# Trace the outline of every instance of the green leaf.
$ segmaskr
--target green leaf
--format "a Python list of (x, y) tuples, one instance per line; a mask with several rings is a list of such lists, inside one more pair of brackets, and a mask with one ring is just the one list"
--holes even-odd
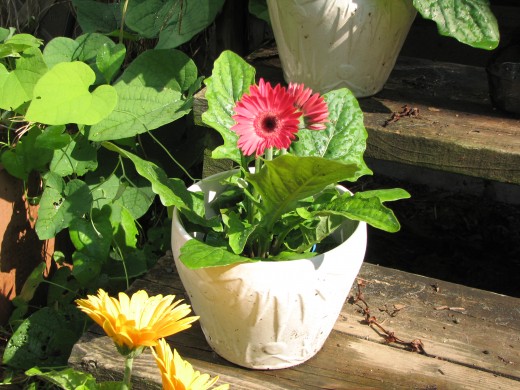
[(119, 98), (118, 103), (113, 112), (105, 119), (92, 127), (89, 135), (89, 139), (97, 142), (109, 140), (115, 140), (127, 138), (153, 130), (184, 116), (190, 112), (191, 108), (191, 101), (184, 100), (181, 93), (177, 91), (167, 89), (160, 92), (153, 88), (130, 85), (123, 83), (119, 83), (114, 86)]
[(102, 271), (108, 276), (111, 281), (127, 281), (145, 274), (149, 270), (147, 260), (149, 254), (142, 250), (138, 250), (134, 249), (130, 251), (117, 261), (111, 261), (105, 264)]
[(69, 134), (65, 132), (66, 127), (63, 125), (58, 125), (56, 126), (49, 126), (44, 129), (42, 133), (38, 135), (36, 141), (38, 146), (44, 148), (53, 150), (63, 148), (67, 146), (71, 142), (71, 138)]
[(375, 197), (379, 198), (383, 202), (389, 201), (393, 201), (410, 198), (410, 194), (406, 190), (399, 188), (395, 188), (391, 189), (386, 189), (372, 190), (360, 192), (357, 193), (358, 196), (366, 198)]
[[(0, 58), (3, 58), (11, 56), (17, 57), (21, 53), (31, 48), (39, 48), (43, 43), (43, 41), (29, 34), (16, 34), (11, 37), (6, 39), (0, 46)], [(9, 30), (2, 29), (4, 30), (2, 36), (6, 36), (6, 30), (7, 32), (7, 37), (9, 34)]]
[(14, 30), (14, 28), (9, 29), (8, 29), (1, 27), (0, 28), (0, 42), (2, 42), (4, 41), (12, 35), (12, 29)]
[(59, 63), (43, 76), (39, 80), (34, 88), (34, 97), (28, 109), (26, 116), (27, 120), (37, 122), (57, 125), (71, 123), (90, 125), (97, 123), (110, 114), (116, 105), (117, 101), (117, 93), (111, 85), (101, 85), (91, 93), (88, 87), (95, 82), (95, 74), (89, 66), (81, 62), (72, 62), (70, 63)]
[(251, 226), (247, 221), (243, 219), (236, 213), (231, 212), (231, 213), (223, 215), (223, 219), (226, 224), (229, 228), (227, 232), (229, 239), (229, 244), (234, 253), (240, 255), (243, 251), (249, 237), (255, 230), (255, 226)]
[(21, 290), (18, 294), (12, 301), (12, 302), (15, 307), (15, 309), (11, 315), (9, 321), (12, 324), (22, 319), (27, 312), (29, 307), (29, 303), (33, 298), (36, 290), (39, 286), (44, 280), (44, 273), (46, 269), (46, 264), (43, 262), (36, 266), (27, 278)]
[(96, 57), (96, 63), (97, 67), (103, 75), (106, 83), (110, 83), (112, 79), (120, 69), (121, 66), (125, 58), (126, 52), (126, 47), (122, 44), (118, 44), (112, 47), (106, 43), (101, 46)]
[(250, 13), (260, 19), (270, 24), (270, 19), (268, 9), (266, 2), (266, 0), (249, 0), (249, 4), (248, 8)]
[(43, 56), (46, 63), (49, 69), (53, 67), (57, 64), (63, 62), (71, 62), (78, 59), (79, 46), (80, 46), (78, 42), (70, 38), (66, 37), (56, 37), (47, 43), (43, 51)]
[(71, 368), (67, 368), (62, 370), (41, 371), (39, 368), (35, 367), (26, 371), (25, 374), (30, 377), (34, 376), (58, 386), (63, 389), (68, 390), (88, 389), (91, 390), (99, 389), (95, 379), (91, 374), (75, 370)]
[(452, 37), (463, 43), (476, 48), (491, 50), (497, 47), (499, 42), (499, 30), (497, 21), (490, 7), (489, 0), (413, 0), (414, 6), (423, 17), (434, 21), (437, 25), (438, 30), (441, 35)]
[(183, 53), (177, 50), (150, 50), (143, 53), (133, 61), (114, 85), (119, 97), (118, 104), (112, 113), (104, 120), (92, 127), (89, 137), (95, 141), (112, 140), (132, 137), (136, 135), (150, 131), (174, 121), (190, 112), (193, 98), (185, 98), (182, 93), (193, 85), (197, 80), (197, 69), (193, 61)]
[(137, 248), (137, 239), (139, 232), (135, 220), (131, 214), (126, 208), (122, 208), (120, 212), (118, 223), (115, 230), (114, 235), (114, 240), (118, 247), (124, 255), (128, 255)]
[[(109, 38), (101, 34), (91, 33), (80, 35), (75, 40), (65, 37), (58, 37), (51, 40), (45, 47), (43, 54), (45, 61), (50, 69), (60, 62), (66, 62), (81, 61), (90, 65), (92, 69), (96, 72), (96, 76), (102, 75), (96, 64), (97, 57), (100, 49), (106, 47), (111, 51), (116, 50), (116, 44)], [(96, 81), (99, 81), (97, 76)]]
[(161, 168), (149, 161), (144, 160), (137, 156), (109, 142), (103, 142), (102, 145), (109, 150), (116, 152), (129, 159), (133, 162), (138, 173), (143, 177), (150, 181), (152, 185), (152, 190), (160, 197), (161, 201), (164, 206), (175, 206), (180, 209), (187, 208), (191, 208), (192, 203), (192, 193), (188, 191), (183, 181), (176, 178), (168, 178), (166, 174)]
[(105, 3), (92, 0), (72, 0), (72, 3), (75, 9), (78, 22), (82, 30), (88, 33), (96, 32), (107, 33), (118, 29), (121, 18), (121, 4), (114, 2)]
[(237, 146), (238, 136), (230, 128), (236, 123), (232, 118), (235, 102), (238, 101), (243, 94), (249, 91), (250, 86), (255, 83), (255, 69), (236, 54), (230, 51), (224, 51), (215, 62), (211, 77), (204, 81), (207, 87), (205, 95), (208, 103), (208, 110), (202, 114), (202, 119), (205, 124), (212, 127), (220, 133), (223, 139), (224, 144), (215, 149), (212, 154), (213, 159), (227, 158), (241, 164), (241, 153)]
[(51, 307), (56, 305), (71, 304), (77, 297), (77, 293), (80, 289), (80, 286), (77, 280), (71, 277), (71, 269), (64, 265), (53, 272), (48, 288), (47, 301), (47, 306)]
[(80, 251), (95, 259), (99, 262), (103, 262), (108, 257), (111, 245), (112, 237), (112, 226), (110, 222), (110, 208), (106, 206), (101, 210), (94, 210), (90, 220), (79, 218), (72, 220), (69, 226), (69, 235), (72, 242), (77, 251)]
[(329, 122), (325, 131), (302, 130), (298, 132), (298, 142), (291, 144), (291, 152), (298, 156), (317, 156), (347, 164), (355, 164), (358, 168), (356, 175), (346, 180), (354, 181), (363, 175), (372, 173), (363, 160), (363, 156), (366, 149), (366, 140), (368, 135), (363, 122), (363, 113), (359, 106), (358, 101), (348, 89), (338, 89), (323, 95), (329, 109)]
[(110, 38), (103, 34), (95, 33), (87, 33), (75, 38), (79, 45), (79, 48), (75, 54), (74, 59), (88, 63), (94, 63), (97, 57), (98, 52), (100, 47), (107, 45), (111, 49), (117, 45)]
[(265, 161), (261, 170), (254, 174), (246, 174), (246, 180), (251, 183), (262, 197), (265, 214), (262, 223), (268, 232), (280, 216), (296, 207), (298, 201), (318, 193), (330, 185), (340, 181), (348, 180), (357, 176), (358, 168), (355, 164), (346, 164), (318, 157), (299, 157), (287, 154), (277, 157), (271, 161)]
[(63, 177), (71, 175), (83, 176), (86, 172), (95, 170), (98, 166), (97, 155), (97, 150), (88, 140), (83, 134), (78, 132), (74, 137), (70, 138), (70, 141), (65, 148), (55, 151), (50, 166), (51, 171)]
[(51, 160), (53, 155), (52, 149), (47, 148), (46, 145), (39, 142), (39, 138), (43, 133), (38, 127), (34, 126), (29, 131), (18, 143), (15, 148), (5, 151), (1, 156), (1, 161), (5, 168), (10, 174), (23, 180), (28, 180), (29, 174), (34, 170), (39, 171), (43, 171)]
[(172, 49), (166, 50), (156, 50), (148, 50), (142, 53), (128, 66), (118, 82), (123, 82), (128, 85), (155, 88), (159, 93), (165, 89), (172, 89), (179, 92), (185, 92), (197, 81), (198, 71), (195, 63), (186, 54), (181, 51)]
[(94, 282), (99, 276), (101, 272), (103, 261), (98, 258), (95, 258), (84, 252), (76, 251), (72, 254), (73, 265), (72, 274), (79, 283), (81, 287), (86, 288), (92, 286)]
[(132, 219), (136, 220), (145, 214), (149, 209), (155, 197), (154, 193), (151, 186), (138, 186), (140, 187), (127, 186), (121, 196), (114, 202), (114, 206), (120, 206), (128, 211)]
[(129, 5), (125, 21), (127, 26), (147, 38), (155, 38), (159, 33), (159, 42), (156, 48), (161, 49), (175, 48), (188, 41), (194, 36), (211, 24), (224, 4), (224, 0), (212, 0), (214, 1), (200, 0), (181, 1), (175, 0), (133, 0)]
[(110, 174), (108, 178), (96, 175), (100, 172), (96, 171), (84, 177), (92, 194), (93, 200), (92, 206), (95, 208), (100, 209), (105, 205), (111, 205), (120, 198), (122, 192), (124, 192), (127, 185), (120, 182), (119, 176)]
[(8, 73), (3, 65), (0, 66), (0, 108), (6, 110), (15, 111), (24, 103), (30, 101), (33, 97), (33, 91), (38, 81), (48, 70), (43, 58), (41, 51), (37, 48), (29, 48), (16, 59), (16, 69)]
[(36, 231), (40, 239), (49, 239), (56, 236), (58, 232), (68, 227), (72, 220), (76, 218), (80, 218), (91, 209), (92, 201), (92, 195), (87, 185), (82, 181), (78, 179), (73, 179), (65, 185), (64, 179), (51, 172), (45, 176), (45, 188), (41, 198), (38, 219), (36, 223)]
[(329, 203), (325, 209), (319, 212), (320, 215), (326, 215), (330, 212), (337, 215), (341, 215), (352, 220), (364, 221), (374, 227), (390, 232), (396, 232), (400, 230), (400, 225), (392, 210), (383, 205), (381, 201), (377, 196), (369, 197), (358, 193), (353, 196), (349, 194), (345, 194)]
[(196, 269), (208, 267), (231, 265), (232, 264), (248, 262), (256, 262), (260, 259), (252, 259), (234, 254), (225, 248), (217, 247), (213, 247), (192, 238), (181, 247), (180, 261), (181, 260), (185, 266), (191, 269)]
[(68, 305), (57, 310), (47, 307), (38, 310), (25, 320), (17, 329), (8, 342), (3, 355), (3, 363), (13, 368), (22, 369), (28, 369), (45, 362), (46, 367), (65, 366), (73, 345), (82, 334), (85, 316), (74, 305)]

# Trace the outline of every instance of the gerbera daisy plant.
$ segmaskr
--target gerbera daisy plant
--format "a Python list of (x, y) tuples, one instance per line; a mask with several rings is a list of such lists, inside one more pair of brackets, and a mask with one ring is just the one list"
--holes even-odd
[(363, 175), (372, 173), (363, 160), (367, 135), (363, 122), (363, 114), (353, 94), (348, 89), (340, 89), (321, 95), (301, 84), (275, 85), (261, 78), (256, 81), (254, 68), (233, 52), (226, 51), (215, 62), (212, 75), (205, 80), (208, 109), (202, 116), (203, 121), (221, 134), (224, 143), (212, 151), (212, 158), (232, 160), (236, 166), (234, 174), (220, 181), (224, 188), (211, 203), (211, 216), (206, 214), (206, 208), (201, 206), (203, 197), (202, 193), (193, 194), (191, 203), (199, 206), (179, 208), (186, 229), (199, 239), (188, 241), (181, 249), (181, 260), (189, 269), (256, 261), (281, 261), (311, 257), (327, 249), (329, 236), (347, 220), (365, 221), (371, 225), (389, 232), (396, 232), (401, 227), (393, 212), (382, 203), (409, 197), (407, 192), (399, 188), (352, 193), (338, 190), (337, 185), (355, 181)]

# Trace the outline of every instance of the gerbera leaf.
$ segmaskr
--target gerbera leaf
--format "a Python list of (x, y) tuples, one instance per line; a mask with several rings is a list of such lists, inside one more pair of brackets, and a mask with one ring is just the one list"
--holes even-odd
[(346, 180), (350, 180), (358, 175), (358, 166), (354, 164), (347, 164), (333, 160), (329, 160), (318, 157), (299, 157), (287, 154), (278, 157), (271, 161), (264, 161), (264, 167), (257, 173), (247, 175), (247, 179), (255, 188), (262, 197), (265, 216), (262, 224), (269, 230), (282, 214), (293, 210), (299, 200), (320, 192), (332, 183)]
[(376, 228), (389, 232), (396, 232), (400, 230), (400, 225), (392, 210), (383, 205), (382, 200), (377, 196), (368, 196), (365, 194), (356, 194), (352, 196), (345, 194), (327, 205), (325, 209), (315, 213), (318, 215), (340, 215), (353, 220), (364, 221)]
[(372, 173), (362, 158), (366, 148), (366, 140), (368, 135), (363, 122), (363, 113), (354, 95), (347, 89), (339, 89), (323, 95), (330, 111), (326, 130), (322, 131), (302, 130), (298, 132), (299, 141), (292, 144), (291, 151), (296, 156), (317, 156), (347, 164), (355, 164), (358, 168), (356, 176), (347, 180), (353, 181), (363, 175)]
[(195, 239), (191, 239), (184, 244), (181, 248), (180, 260), (182, 261), (185, 266), (191, 269), (196, 269), (208, 267), (231, 265), (232, 264), (247, 262), (255, 262), (261, 259), (253, 259), (237, 255), (231, 252), (226, 247), (214, 247)]
[(228, 158), (240, 164), (242, 159), (240, 151), (237, 147), (238, 135), (229, 129), (236, 123), (232, 118), (234, 105), (244, 93), (249, 91), (249, 86), (255, 83), (255, 69), (241, 58), (241, 57), (230, 51), (224, 51), (215, 62), (214, 65), (212, 76), (206, 79), (205, 83), (207, 87), (205, 96), (208, 103), (208, 110), (202, 114), (202, 119), (205, 124), (212, 127), (220, 133), (223, 139), (224, 144), (216, 148), (212, 153), (212, 157), (217, 159)]
[(247, 221), (242, 218), (237, 213), (231, 212), (228, 214), (224, 214), (222, 215), (224, 223), (228, 226), (229, 245), (235, 254), (241, 254), (244, 250), (244, 248), (250, 236), (255, 230), (255, 226), (250, 225)]

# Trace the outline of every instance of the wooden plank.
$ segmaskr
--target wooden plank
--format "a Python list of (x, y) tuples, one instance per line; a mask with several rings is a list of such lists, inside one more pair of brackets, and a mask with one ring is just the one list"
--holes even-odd
[[(191, 328), (168, 339), (170, 343), (200, 371), (220, 376), (222, 383), (230, 383), (232, 389), (340, 389), (363, 388), (461, 388), (484, 389), (495, 388), (514, 389), (520, 386), (519, 366), (520, 362), (520, 299), (504, 296), (368, 264), (364, 264), (360, 275), (366, 282), (364, 296), (372, 311), (385, 328), (393, 331), (402, 339), (422, 339), (427, 355), (411, 352), (394, 344), (387, 344), (375, 330), (363, 323), (363, 317), (356, 304), (346, 303), (331, 335), (320, 352), (306, 363), (289, 369), (268, 371), (243, 369), (228, 362), (211, 351), (197, 323)], [(69, 364), (92, 373), (101, 380), (121, 377), (122, 361), (108, 339), (96, 325), (75, 345)], [(166, 256), (142, 279), (133, 284), (131, 290), (145, 289), (151, 294), (173, 294), (185, 298), (182, 285), (175, 271), (172, 258)], [(135, 360), (134, 378), (136, 382), (135, 388), (160, 388), (160, 376), (150, 353), (147, 352)], [(391, 310), (392, 305), (402, 305), (401, 310), (393, 317), (382, 310), (385, 306)], [(443, 307), (463, 308), (462, 312), (454, 310), (438, 310)], [(353, 297), (357, 291), (355, 286), (352, 291)]]
[[(488, 94), (487, 77), (484, 68), (463, 65), (400, 57), (384, 89), (374, 97), (358, 99), (365, 116), (365, 126), (369, 134), (366, 155), (373, 158), (429, 168), (508, 183), (520, 184), (520, 118), (493, 110)], [(257, 52), (247, 58), (257, 69), (257, 74), (274, 82), (282, 82), (280, 63), (275, 50), (268, 48)], [(196, 123), (203, 125), (200, 116), (208, 107), (202, 90), (194, 99), (194, 118)], [(405, 116), (398, 120), (387, 124), (393, 113), (401, 112), (404, 106), (418, 109), (418, 116)]]
[[(420, 166), (510, 183), (520, 184), (520, 119), (508, 116), (493, 109), (489, 100), (486, 74), (484, 68), (412, 59), (400, 59), (383, 91), (374, 97), (360, 100), (360, 104), (365, 114), (365, 125), (369, 134), (367, 152), (367, 156), (385, 160)], [(405, 105), (419, 109), (419, 115), (405, 117), (395, 122), (385, 124), (394, 112), (400, 112)]]

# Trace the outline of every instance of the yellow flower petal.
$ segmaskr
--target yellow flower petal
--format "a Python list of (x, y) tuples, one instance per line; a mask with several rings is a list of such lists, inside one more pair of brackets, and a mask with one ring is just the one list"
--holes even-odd
[[(190, 363), (182, 359), (175, 349), (172, 354), (172, 351), (165, 339), (161, 339), (156, 347), (152, 348), (152, 352), (159, 368), (161, 374), (163, 389), (168, 390), (205, 390), (209, 389), (216, 383), (219, 378), (218, 376), (212, 378), (207, 374), (202, 374), (198, 371), (195, 371)], [(230, 386), (227, 384), (216, 387), (214, 390), (227, 390)]]
[(164, 296), (160, 295), (149, 297), (147, 291), (139, 290), (130, 297), (124, 293), (118, 293), (118, 299), (109, 296), (104, 290), (100, 289), (96, 296), (88, 295), (86, 299), (80, 299), (76, 300), (78, 307), (102, 327), (109, 337), (123, 350), (131, 351), (143, 347), (157, 345), (157, 340), (179, 332), (190, 327), (192, 322), (196, 321), (198, 317), (185, 317), (191, 313), (190, 305), (181, 304), (181, 300), (174, 302), (175, 295)]

